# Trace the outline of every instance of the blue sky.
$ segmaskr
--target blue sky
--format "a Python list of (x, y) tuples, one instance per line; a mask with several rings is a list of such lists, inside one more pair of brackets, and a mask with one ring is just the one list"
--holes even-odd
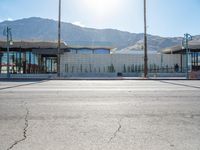
[[(143, 33), (143, 0), (62, 0), (62, 21), (76, 24), (87, 27), (103, 29), (104, 28), (110, 28), (137, 33)], [(200, 35), (200, 0), (147, 0), (148, 24), (148, 33), (150, 34), (163, 36), (167, 37), (178, 36), (183, 36), (184, 33), (189, 33), (192, 35)], [(58, 0), (0, 0), (0, 21), (7, 20), (14, 20), (24, 18), (33, 17), (40, 17), (44, 18), (57, 19), (58, 5)]]

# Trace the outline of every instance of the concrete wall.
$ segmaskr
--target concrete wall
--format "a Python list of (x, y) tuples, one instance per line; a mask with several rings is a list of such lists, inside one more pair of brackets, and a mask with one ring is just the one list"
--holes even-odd
[[(139, 54), (135, 55), (127, 54), (74, 54), (64, 53), (61, 57), (61, 75), (64, 76), (116, 76), (118, 72), (120, 72), (124, 74), (131, 74), (134, 76), (138, 76), (138, 73), (142, 73), (144, 68), (143, 65), (144, 59), (143, 55)], [(161, 54), (149, 54), (148, 59), (149, 68), (149, 72), (174, 72), (174, 65), (177, 64), (181, 67), (181, 59), (180, 55), (168, 55), (164, 54), (163, 57), (163, 61), (162, 66), (164, 67), (161, 67)]]

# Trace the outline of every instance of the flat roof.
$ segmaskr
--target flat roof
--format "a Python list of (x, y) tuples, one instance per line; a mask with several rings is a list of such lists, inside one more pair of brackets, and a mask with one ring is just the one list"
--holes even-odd
[[(37, 42), (33, 41), (13, 41), (13, 45), (10, 45), (10, 48), (16, 49), (20, 49), (18, 48), (23, 49), (57, 49), (58, 45), (57, 42), (41, 41), (35, 41)], [(0, 48), (6, 48), (7, 46), (7, 42), (5, 41), (0, 41)], [(62, 49), (68, 48), (67, 47), (62, 41), (61, 46)]]
[[(13, 41), (13, 45), (10, 45), (10, 48), (13, 49), (57, 49), (58, 45), (57, 42), (43, 41)], [(86, 46), (83, 47), (79, 46), (69, 46), (67, 45), (63, 42), (61, 42), (61, 49), (89, 49), (93, 50), (98, 49), (103, 49), (110, 50), (113, 48), (105, 47), (89, 46), (88, 47)], [(7, 46), (7, 42), (5, 41), (0, 41), (0, 48), (1, 48), (5, 49)]]
[[(187, 52), (185, 51), (187, 50), (180, 45), (178, 45), (176, 46), (170, 47), (162, 50), (163, 53), (168, 54), (184, 53)], [(200, 52), (200, 41), (190, 41), (188, 46), (189, 46), (190, 51), (193, 52)]]
[(97, 49), (103, 49), (110, 50), (113, 48), (105, 47), (97, 47), (99, 46), (96, 47), (92, 46), (88, 47), (84, 46), (85, 47), (79, 46), (72, 46), (74, 47), (69, 46), (68, 49), (73, 49), (77, 50), (86, 49), (96, 50)]

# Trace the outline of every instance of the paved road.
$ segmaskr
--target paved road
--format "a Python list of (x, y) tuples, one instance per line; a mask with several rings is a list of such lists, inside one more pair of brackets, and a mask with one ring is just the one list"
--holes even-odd
[(48, 81), (26, 82), (0, 82), (0, 150), (95, 150), (200, 150), (200, 81), (125, 81)]

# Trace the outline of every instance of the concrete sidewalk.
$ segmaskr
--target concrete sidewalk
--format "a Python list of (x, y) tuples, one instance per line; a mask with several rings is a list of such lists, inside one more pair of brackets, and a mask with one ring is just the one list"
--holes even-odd
[[(10, 81), (23, 80), (21, 81), (26, 80), (30, 80), (28, 81), (33, 80), (188, 80), (184, 77), (151, 77), (147, 78), (141, 77), (56, 77), (52, 78), (9, 78), (11, 79), (4, 78), (0, 78), (0, 81)], [(193, 78), (192, 80), (194, 80)]]
[(147, 78), (141, 77), (55, 77), (57, 78), (53, 78), (53, 80), (184, 80), (187, 78), (183, 77), (151, 77)]

